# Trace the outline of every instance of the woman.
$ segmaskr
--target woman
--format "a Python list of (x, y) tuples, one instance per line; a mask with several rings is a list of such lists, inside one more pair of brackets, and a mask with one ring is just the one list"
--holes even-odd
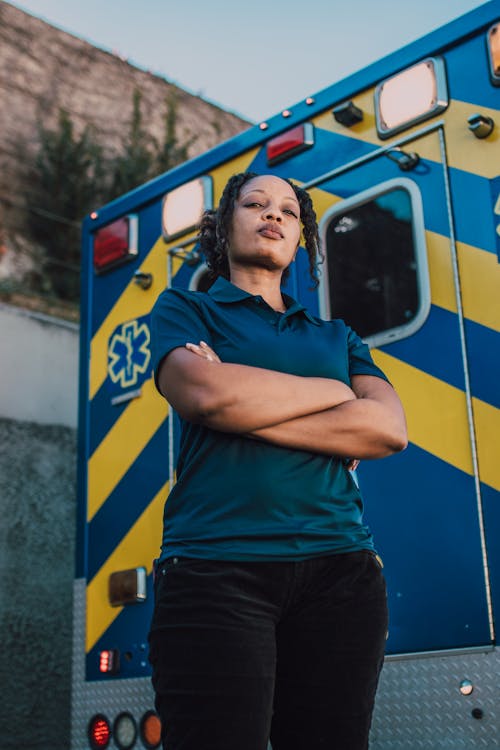
[(302, 229), (313, 279), (319, 246), (316, 221), (309, 194), (286, 180), (247, 173), (230, 178), (217, 211), (205, 214), (200, 231), (201, 248), (217, 280), (207, 293), (171, 289), (161, 294), (153, 313), (153, 343), (156, 385), (180, 416), (183, 425), (175, 485), (165, 506), (163, 545), (156, 578), (155, 609), (149, 640), (157, 709), (162, 720), (164, 749), (173, 750), (265, 750), (270, 736), (273, 750), (360, 750), (368, 746), (368, 732), (387, 631), (386, 587), (369, 529), (362, 522), (362, 498), (349, 470), (355, 459), (384, 457), (406, 446), (405, 419), (399, 399), (359, 338), (341, 321), (321, 321), (281, 291), (282, 277), (296, 256)]

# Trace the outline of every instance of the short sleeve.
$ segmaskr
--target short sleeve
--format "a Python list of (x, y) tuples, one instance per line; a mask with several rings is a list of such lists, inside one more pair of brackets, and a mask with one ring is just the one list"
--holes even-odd
[(383, 372), (373, 361), (369, 348), (353, 330), (348, 327), (347, 330), (348, 336), (347, 341), (348, 345), (349, 367), (349, 374), (350, 378), (355, 375), (370, 375), (379, 377), (389, 382), (388, 378)]
[(158, 388), (157, 376), (160, 364), (170, 351), (178, 347), (184, 347), (187, 342), (198, 343), (201, 339), (210, 344), (211, 337), (203, 318), (200, 304), (195, 301), (193, 292), (187, 293), (180, 290), (168, 289), (160, 295), (153, 308), (151, 315), (151, 346), (152, 360), (155, 382)]

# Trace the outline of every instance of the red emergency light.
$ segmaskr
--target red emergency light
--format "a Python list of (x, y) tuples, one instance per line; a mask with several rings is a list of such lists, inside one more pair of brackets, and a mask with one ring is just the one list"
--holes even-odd
[(105, 748), (109, 745), (111, 738), (111, 728), (110, 723), (104, 715), (100, 714), (95, 714), (89, 722), (88, 731), (88, 738), (92, 750), (101, 750)]
[(119, 651), (116, 649), (107, 649), (109, 650), (104, 650), (99, 653), (99, 671), (103, 674), (116, 674), (119, 670)]
[(94, 235), (93, 260), (95, 272), (99, 274), (117, 266), (137, 256), (138, 251), (137, 232), (138, 219), (134, 214), (121, 218), (97, 230)]
[(270, 140), (266, 145), (267, 163), (271, 166), (291, 157), (309, 148), (314, 145), (314, 128), (312, 123), (303, 123)]

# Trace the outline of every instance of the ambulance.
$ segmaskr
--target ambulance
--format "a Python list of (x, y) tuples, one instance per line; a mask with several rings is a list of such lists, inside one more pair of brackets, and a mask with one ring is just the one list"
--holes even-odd
[(371, 733), (372, 750), (452, 750), (500, 747), (500, 457), (500, 1), (494, 0), (282, 112), (93, 212), (84, 220), (79, 421), (78, 536), (74, 600), (72, 750), (158, 748), (160, 736), (150, 679), (147, 636), (152, 610), (152, 564), (159, 552), (164, 504), (175, 478), (178, 420), (154, 388), (151, 369), (150, 312), (163, 288), (208, 289), (207, 266), (195, 240), (202, 210), (216, 206), (229, 175), (248, 170), (288, 177), (310, 192), (318, 217), (324, 258), (318, 290), (311, 289), (305, 251), (301, 249), (284, 290), (322, 318), (344, 318), (363, 338), (404, 402), (409, 430), (408, 450), (383, 460), (361, 462), (356, 475), (365, 499), (365, 515), (384, 563), (389, 595), (390, 631)]

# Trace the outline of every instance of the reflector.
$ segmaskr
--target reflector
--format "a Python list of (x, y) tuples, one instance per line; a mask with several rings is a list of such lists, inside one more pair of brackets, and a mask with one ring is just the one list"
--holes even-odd
[(199, 225), (203, 212), (213, 207), (212, 182), (211, 177), (204, 176), (181, 186), (166, 194), (163, 200), (162, 213), (162, 230), (165, 240), (171, 240), (194, 229)]
[(278, 163), (288, 158), (309, 148), (314, 145), (314, 131), (312, 123), (305, 123), (295, 127), (280, 135), (270, 140), (266, 145), (267, 161), (270, 166)]
[(161, 724), (159, 716), (153, 711), (148, 711), (142, 718), (140, 726), (140, 731), (141, 739), (147, 750), (153, 750), (160, 745), (161, 737)]
[(378, 85), (375, 92), (375, 106), (378, 132), (381, 139), (386, 138), (436, 114), (444, 110), (448, 105), (444, 65), (442, 60), (435, 58), (431, 58), (396, 75)]
[(103, 714), (97, 714), (91, 718), (88, 728), (88, 737), (90, 745), (93, 750), (99, 750), (108, 746), (111, 738), (111, 728), (108, 720)]

